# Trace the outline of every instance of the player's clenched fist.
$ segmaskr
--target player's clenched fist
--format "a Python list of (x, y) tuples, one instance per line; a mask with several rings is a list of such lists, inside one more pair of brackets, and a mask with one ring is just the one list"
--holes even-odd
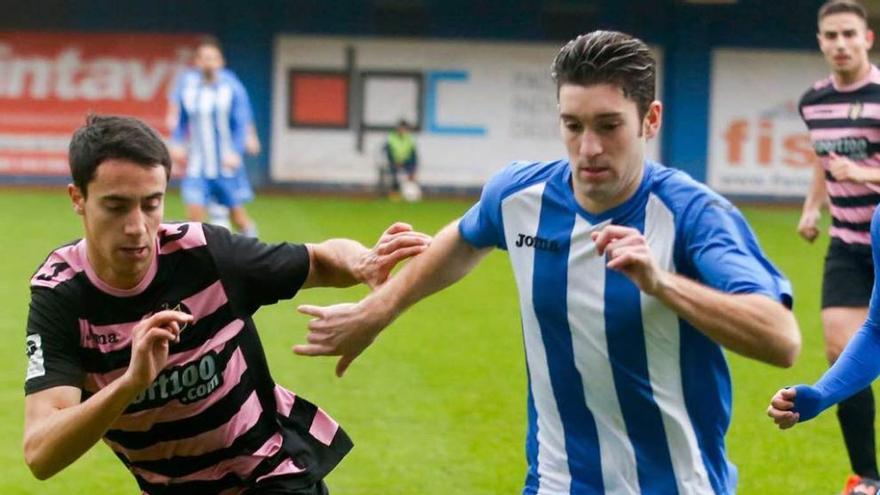
[(614, 225), (610, 225), (591, 234), (598, 253), (607, 257), (607, 267), (623, 273), (644, 292), (648, 294), (654, 294), (660, 286), (663, 273), (656, 264), (645, 237), (638, 229)]
[(780, 429), (788, 429), (795, 425), (800, 419), (800, 415), (794, 411), (796, 391), (794, 388), (783, 388), (776, 392), (772, 399), (767, 411), (767, 413), (774, 421)]
[(134, 389), (141, 391), (149, 386), (164, 367), (168, 358), (170, 343), (178, 340), (182, 328), (188, 323), (194, 321), (192, 315), (177, 311), (165, 310), (154, 314), (138, 323), (132, 331), (131, 358), (129, 366), (124, 377)]

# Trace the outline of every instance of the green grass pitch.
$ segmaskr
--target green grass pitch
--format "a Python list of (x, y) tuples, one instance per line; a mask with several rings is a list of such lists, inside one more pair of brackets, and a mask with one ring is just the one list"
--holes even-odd
[[(297, 357), (289, 349), (303, 340), (307, 318), (295, 312), (296, 303), (328, 304), (359, 299), (366, 289), (304, 291), (292, 301), (264, 308), (255, 316), (276, 381), (322, 406), (345, 427), (357, 446), (327, 480), (334, 495), (518, 494), (524, 477), (525, 387), (524, 359), (514, 282), (506, 255), (496, 251), (461, 283), (418, 304), (393, 324), (352, 366), (344, 379), (334, 377), (334, 360)], [(804, 243), (794, 234), (798, 211), (779, 208), (745, 208), (745, 212), (770, 258), (791, 278), (795, 291), (795, 310), (803, 333), (804, 349), (795, 367), (784, 371), (729, 354), (734, 383), (734, 415), (728, 438), (729, 456), (739, 469), (741, 495), (778, 492), (828, 494), (839, 490), (849, 469), (833, 411), (788, 432), (778, 432), (764, 413), (769, 397), (782, 385), (815, 380), (826, 368), (819, 324), (819, 290), (826, 235), (815, 246)], [(52, 248), (81, 236), (81, 227), (61, 187), (51, 191), (0, 190), (0, 221), (5, 233), (0, 247), (0, 327), (4, 334), (0, 355), (0, 431), (0, 494), (137, 494), (136, 484), (106, 446), (98, 445), (75, 464), (45, 483), (34, 480), (24, 464), (21, 448), (25, 364), (24, 337), (28, 300), (28, 278)], [(319, 241), (331, 237), (350, 237), (370, 245), (390, 222), (402, 219), (431, 234), (468, 209), (469, 201), (430, 201), (412, 205), (364, 199), (261, 197), (250, 208), (266, 241)], [(172, 195), (166, 209), (167, 220), (183, 217), (179, 197)]]

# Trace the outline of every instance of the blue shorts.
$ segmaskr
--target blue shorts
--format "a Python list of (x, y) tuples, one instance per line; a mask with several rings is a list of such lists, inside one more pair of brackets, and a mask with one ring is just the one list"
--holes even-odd
[(238, 174), (234, 177), (220, 177), (211, 179), (199, 177), (184, 177), (181, 182), (181, 192), (185, 205), (206, 205), (211, 200), (229, 208), (237, 207), (253, 199), (253, 191), (244, 174)]

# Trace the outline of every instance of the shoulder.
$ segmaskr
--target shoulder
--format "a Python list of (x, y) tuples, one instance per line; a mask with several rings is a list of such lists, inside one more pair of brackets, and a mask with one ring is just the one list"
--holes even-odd
[(562, 173), (568, 168), (568, 160), (559, 160), (550, 162), (533, 162), (519, 161), (513, 162), (499, 171), (489, 180), (484, 188), (484, 196), (491, 195), (494, 199), (501, 201), (507, 197), (519, 191), (539, 183), (546, 182), (557, 174)]
[(731, 202), (704, 184), (697, 181), (685, 172), (655, 163), (650, 163), (647, 165), (653, 169), (653, 181), (651, 191), (677, 216), (684, 214), (687, 210), (695, 205), (714, 205), (726, 209), (734, 209)]
[(236, 73), (230, 69), (226, 68), (220, 69), (219, 75), (223, 80), (232, 83), (240, 85), (242, 84)]
[(181, 223), (175, 223), (161, 224), (158, 232), (159, 254), (162, 255), (169, 254), (181, 250), (187, 250), (201, 247), (207, 245), (206, 231), (205, 226), (198, 222), (185, 222)]
[(51, 252), (39, 266), (31, 278), (30, 283), (31, 287), (42, 287), (52, 289), (74, 278), (76, 274), (84, 270), (84, 262), (81, 251), (79, 247), (83, 240), (78, 240), (62, 246)]
[(814, 104), (819, 102), (824, 98), (831, 94), (835, 93), (830, 76), (828, 76), (817, 81), (806, 90), (802, 95), (799, 101), (799, 107), (806, 105)]
[(223, 69), (219, 74), (221, 82), (225, 85), (229, 87), (236, 92), (240, 92), (244, 91), (244, 86), (240, 80), (235, 73), (227, 69)]

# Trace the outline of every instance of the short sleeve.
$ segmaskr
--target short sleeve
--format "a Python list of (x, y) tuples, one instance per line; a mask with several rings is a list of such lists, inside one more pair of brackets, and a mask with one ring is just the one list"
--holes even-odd
[(234, 234), (222, 227), (205, 224), (204, 228), (208, 249), (216, 264), (230, 301), (234, 308), (247, 315), (253, 314), (260, 306), (274, 304), (280, 300), (292, 298), (302, 286), (308, 275), (310, 266), (308, 250), (304, 245), (286, 243), (270, 244), (264, 243), (255, 238)]
[(791, 284), (784, 276), (766, 257), (762, 251), (755, 235), (738, 209), (718, 195), (698, 199), (684, 217), (682, 228), (688, 257), (703, 283), (724, 292), (736, 294), (763, 294), (791, 308), (793, 302)]
[(480, 200), (469, 209), (461, 219), (459, 223), (459, 231), (463, 239), (470, 244), (478, 248), (484, 248), (493, 246), (506, 249), (501, 210), (501, 202), (511, 182), (511, 170), (517, 165), (511, 165), (494, 175), (483, 188)]
[(85, 374), (79, 351), (79, 329), (77, 316), (54, 290), (41, 287), (32, 287), (26, 334), (26, 350), (28, 360), (25, 383), (25, 393), (30, 394), (57, 386), (66, 386), (83, 387)]
[(233, 89), (238, 109), (239, 117), (245, 125), (253, 123), (253, 108), (246, 89), (243, 84), (234, 72), (228, 70), (228, 76)]

